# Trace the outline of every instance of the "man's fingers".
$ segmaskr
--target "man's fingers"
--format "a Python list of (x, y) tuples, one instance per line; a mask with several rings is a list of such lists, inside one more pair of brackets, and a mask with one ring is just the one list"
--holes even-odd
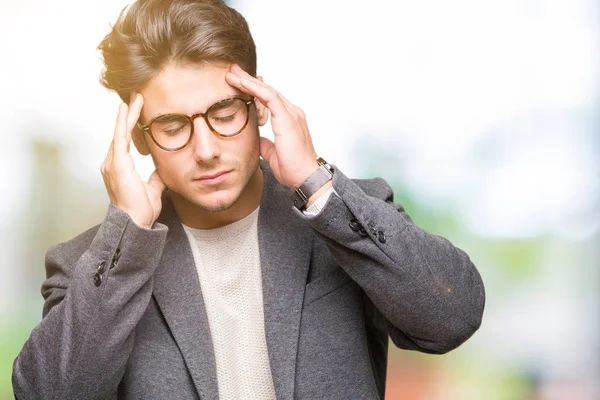
[(113, 148), (119, 152), (126, 149), (127, 145), (126, 141), (127, 131), (127, 127), (126, 123), (127, 119), (128, 107), (125, 103), (120, 103), (119, 107), (116, 124), (115, 126), (113, 142), (111, 148)]
[(150, 175), (148, 182), (148, 185), (154, 188), (160, 193), (162, 193), (166, 188), (166, 186), (158, 174), (156, 170)]
[(266, 106), (270, 109), (274, 116), (277, 116), (270, 105), (278, 106), (280, 102), (287, 112), (301, 119), (305, 118), (304, 111), (288, 100), (287, 98), (260, 79), (253, 77), (242, 69), (235, 63), (231, 68), (231, 72), (226, 75), (226, 79), (234, 86), (245, 92), (253, 95)]
[(279, 97), (280, 97), (288, 109), (293, 110), (299, 110), (299, 107), (298, 107), (292, 103), (283, 95), (279, 92), (278, 93)]
[(231, 85), (255, 97), (270, 110), (272, 117), (284, 116), (287, 111), (285, 105), (277, 92), (273, 88), (257, 79), (253, 77), (242, 69), (235, 63), (230, 69), (231, 73), (226, 74), (226, 78)]
[(259, 151), (261, 156), (265, 161), (270, 162), (270, 159), (273, 154), (275, 150), (275, 146), (273, 142), (267, 138), (263, 137), (260, 137), (259, 142)]
[(235, 74), (231, 72), (227, 72), (225, 76), (225, 78), (228, 84), (232, 86), (241, 90), (243, 90), (241, 87), (241, 78)]
[(281, 98), (284, 104), (288, 110), (289, 112), (294, 114), (301, 119), (305, 119), (306, 118), (303, 110), (289, 101), (285, 96), (278, 92), (279, 97)]
[(241, 78), (237, 75), (231, 72), (227, 72), (225, 76), (225, 78), (228, 84), (233, 87), (243, 92), (251, 95), (257, 99), (256, 95), (253, 89), (254, 88), (245, 87), (241, 82)]
[(110, 145), (107, 154), (103, 163), (103, 171), (107, 171), (109, 166), (110, 165), (111, 165), (113, 160), (114, 154), (114, 149), (115, 145), (114, 142), (114, 138)]
[(278, 97), (281, 94), (273, 88), (262, 80), (252, 76), (245, 71), (239, 66), (239, 65), (235, 64), (231, 67), (231, 71), (239, 78), (243, 88), (245, 82), (246, 84), (252, 84), (259, 88), (263, 88), (263, 92), (269, 92), (270, 95)]
[(283, 101), (277, 92), (271, 88), (255, 80), (251, 80), (243, 78), (241, 82), (242, 87), (255, 97), (270, 110), (272, 117), (285, 117), (289, 112)]
[(259, 80), (248, 73), (244, 70), (237, 64), (233, 64), (230, 69), (230, 71), (241, 79), (252, 79), (260, 82)]
[(135, 93), (133, 97), (129, 107), (129, 112), (127, 116), (127, 135), (128, 139), (130, 139), (132, 131), (140, 117), (142, 106), (143, 108), (143, 98), (141, 94)]

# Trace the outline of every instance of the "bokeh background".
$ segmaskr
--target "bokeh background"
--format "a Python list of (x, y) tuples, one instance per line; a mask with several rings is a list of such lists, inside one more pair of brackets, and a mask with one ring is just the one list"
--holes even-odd
[[(470, 341), (452, 353), (440, 357), (391, 349), (387, 394), (389, 399), (600, 399), (600, 73), (600, 4), (595, 0), (420, 0), (323, 1), (237, 0), (228, 2), (246, 16), (257, 43), (260, 75), (306, 112), (317, 152), (352, 177), (385, 176), (417, 225), (448, 238), (469, 253), (482, 274), (488, 293), (483, 325)], [(98, 170), (111, 139), (119, 99), (97, 83), (101, 64), (96, 47), (128, 0), (0, 1), (0, 135), (1, 206), (0, 213), (0, 400), (13, 398), (10, 380), (12, 362), (41, 316), (44, 253), (51, 244), (68, 239), (102, 220), (109, 202)], [(133, 154), (141, 176), (148, 177), (152, 169), (151, 160)], [(268, 125), (261, 134), (272, 138)]]

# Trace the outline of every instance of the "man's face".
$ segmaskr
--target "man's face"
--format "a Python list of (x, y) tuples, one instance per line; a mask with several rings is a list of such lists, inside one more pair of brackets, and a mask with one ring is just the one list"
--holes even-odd
[[(257, 184), (262, 190), (262, 175), (258, 172), (259, 156), (259, 144), (258, 123), (264, 124), (263, 117), (259, 122), (255, 105), (250, 105), (249, 122), (242, 132), (235, 136), (226, 138), (217, 136), (212, 132), (202, 117), (194, 119), (194, 132), (188, 145), (182, 149), (170, 152), (159, 148), (147, 134), (136, 129), (133, 140), (141, 154), (151, 154), (159, 176), (172, 192), (175, 205), (179, 207), (178, 212), (193, 213), (220, 212), (249, 204), (256, 208), (258, 202), (256, 198), (263, 191), (256, 189)], [(243, 94), (225, 82), (225, 75), (230, 67), (211, 64), (186, 66), (171, 64), (151, 80), (141, 92), (144, 102), (140, 121), (147, 124), (160, 115), (175, 113), (189, 115), (206, 112), (210, 106), (222, 100)], [(179, 215), (184, 223), (185, 215)], [(249, 95), (243, 97), (250, 99)]]

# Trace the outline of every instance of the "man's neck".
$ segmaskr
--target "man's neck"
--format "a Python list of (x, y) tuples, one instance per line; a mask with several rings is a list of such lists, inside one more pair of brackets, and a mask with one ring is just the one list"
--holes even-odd
[(212, 229), (222, 227), (238, 221), (251, 214), (260, 205), (262, 198), (264, 183), (264, 175), (262, 170), (259, 166), (244, 189), (236, 202), (228, 209), (221, 211), (209, 211), (194, 204), (176, 193), (172, 193), (171, 196), (174, 208), (181, 222), (186, 226), (197, 229)]

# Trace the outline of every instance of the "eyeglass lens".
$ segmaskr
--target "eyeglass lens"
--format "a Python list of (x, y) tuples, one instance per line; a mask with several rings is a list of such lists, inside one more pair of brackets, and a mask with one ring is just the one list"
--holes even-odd
[[(218, 103), (210, 107), (206, 114), (208, 126), (222, 136), (232, 136), (238, 133), (243, 128), (247, 121), (248, 113), (246, 102), (240, 99), (231, 99)], [(179, 148), (187, 143), (193, 130), (192, 122), (189, 116), (175, 114), (168, 114), (157, 118), (151, 123), (150, 130), (153, 137), (162, 147), (169, 149)]]

